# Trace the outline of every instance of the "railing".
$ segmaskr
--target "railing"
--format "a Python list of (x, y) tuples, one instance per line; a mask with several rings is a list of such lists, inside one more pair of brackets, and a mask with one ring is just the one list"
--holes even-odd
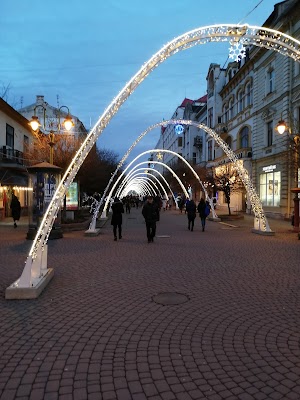
[(6, 146), (2, 146), (1, 148), (0, 146), (0, 161), (6, 163), (15, 163), (21, 165), (25, 164), (24, 163), (23, 161), (24, 157), (23, 152), (10, 148)]
[[(252, 158), (252, 148), (250, 147), (246, 147), (248, 148), (241, 148), (234, 151), (235, 154), (238, 159), (247, 159)], [(216, 165), (224, 164), (224, 163), (228, 162), (228, 157), (225, 155), (222, 156), (217, 158), (216, 157), (213, 161), (217, 162), (216, 163)]]

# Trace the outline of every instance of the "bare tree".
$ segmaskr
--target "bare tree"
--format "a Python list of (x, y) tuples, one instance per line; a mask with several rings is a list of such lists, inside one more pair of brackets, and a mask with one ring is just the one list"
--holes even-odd
[(224, 192), (225, 197), (228, 208), (229, 215), (231, 215), (230, 204), (231, 194), (236, 191), (240, 191), (244, 188), (243, 184), (235, 167), (231, 164), (225, 164), (215, 169), (214, 174), (214, 183), (217, 190)]

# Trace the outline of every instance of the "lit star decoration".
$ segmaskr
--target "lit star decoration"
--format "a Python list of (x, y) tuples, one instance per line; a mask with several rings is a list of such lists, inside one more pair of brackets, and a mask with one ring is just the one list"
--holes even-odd
[(235, 41), (230, 41), (231, 48), (230, 46), (229, 51), (229, 58), (232, 59), (237, 62), (246, 57), (246, 52), (244, 47), (244, 43), (243, 41), (233, 42)]
[(159, 152), (158, 154), (157, 152), (156, 158), (157, 156), (157, 160), (163, 160), (163, 154)]

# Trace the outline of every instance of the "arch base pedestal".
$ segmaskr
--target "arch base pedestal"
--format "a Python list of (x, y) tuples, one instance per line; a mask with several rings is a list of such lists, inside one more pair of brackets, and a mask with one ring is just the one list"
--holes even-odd
[(252, 228), (251, 232), (254, 233), (267, 236), (274, 236), (275, 234), (275, 232), (273, 231), (263, 231), (258, 229)]
[(50, 282), (54, 275), (54, 268), (48, 268), (43, 276), (39, 278), (36, 278), (32, 284), (32, 287), (18, 287), (18, 281), (15, 281), (13, 284), (6, 288), (5, 295), (5, 299), (11, 300), (16, 299), (34, 299), (38, 297), (42, 292), (49, 282)]
[(96, 229), (92, 230), (88, 229), (90, 230), (85, 231), (84, 236), (90, 236), (88, 237), (94, 236), (98, 236), (100, 232), (100, 229)]

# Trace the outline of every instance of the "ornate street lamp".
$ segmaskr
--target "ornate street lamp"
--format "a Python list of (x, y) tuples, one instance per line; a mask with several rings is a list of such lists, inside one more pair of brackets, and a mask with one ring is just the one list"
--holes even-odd
[[(74, 123), (70, 114), (69, 108), (66, 106), (61, 106), (58, 110), (58, 131), (60, 131), (61, 125), (60, 121), (61, 119), (61, 112), (62, 108), (66, 108), (67, 110), (67, 115), (64, 120), (63, 123), (64, 128), (69, 132), (74, 125)], [(38, 105), (34, 107), (34, 114), (29, 124), (34, 132), (37, 132), (40, 126), (42, 126), (37, 116), (36, 115), (36, 111), (40, 106), (43, 110), (43, 114), (44, 122), (43, 129), (45, 129), (46, 112), (46, 108), (42, 105)], [(49, 135), (50, 157), (50, 164), (53, 164), (54, 153), (55, 139), (55, 132), (51, 129)]]

